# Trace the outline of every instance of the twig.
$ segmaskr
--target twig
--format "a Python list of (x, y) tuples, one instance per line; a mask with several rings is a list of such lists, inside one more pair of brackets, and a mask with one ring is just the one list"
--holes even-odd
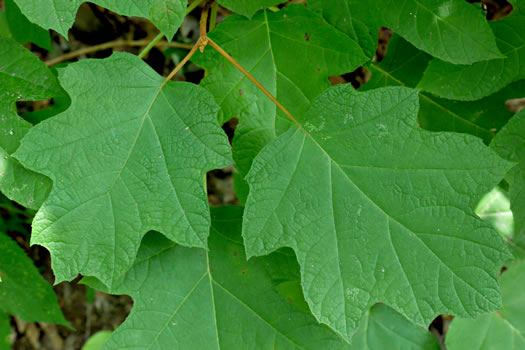
[(204, 46), (207, 44), (203, 44), (203, 37), (200, 37), (199, 39), (192, 48), (191, 50), (186, 56), (170, 73), (166, 78), (161, 86), (161, 90), (167, 83), (167, 82), (171, 80), (182, 67), (186, 64), (196, 51), (204, 45)]
[(149, 52), (164, 36), (164, 34), (163, 33), (159, 33), (139, 54), (138, 57), (141, 58), (145, 57)]
[(204, 49), (207, 44), (208, 39), (207, 36), (207, 27), (208, 15), (210, 6), (210, 2), (207, 2), (201, 14), (200, 23), (200, 34), (201, 44), (200, 49), (201, 53), (204, 52)]
[[(148, 40), (116, 40), (113, 41), (97, 45), (83, 48), (46, 61), (46, 65), (51, 66), (83, 55), (88, 54), (107, 49), (119, 47), (134, 46), (142, 46), (147, 45), (151, 42)], [(163, 47), (174, 47), (188, 49), (192, 49), (192, 44), (187, 44), (174, 42), (170, 43), (165, 41), (156, 42), (154, 46)]]
[(227, 53), (216, 43), (211, 39), (207, 37), (207, 43), (220, 53), (224, 57), (231, 63), (240, 71), (260, 89), (280, 110), (292, 121), (302, 129), (302, 126), (284, 106), (261, 84), (247, 71), (238, 63)]
[(216, 1), (214, 1), (211, 7), (210, 21), (209, 26), (209, 30), (211, 31), (215, 29), (216, 25), (218, 11), (219, 5)]
[[(139, 53), (138, 57), (141, 58), (145, 57), (154, 46), (159, 41), (165, 36), (165, 34), (161, 32)], [(186, 12), (186, 16), (204, 1), (207, 1), (205, 0), (195, 0), (187, 7)]]

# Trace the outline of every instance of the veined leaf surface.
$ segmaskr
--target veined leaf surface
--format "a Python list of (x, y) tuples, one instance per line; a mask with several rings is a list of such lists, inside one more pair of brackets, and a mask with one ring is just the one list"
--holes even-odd
[[(181, 24), (184, 18), (187, 5), (187, 0), (149, 0), (133, 1), (111, 0), (94, 0), (93, 3), (109, 9), (121, 15), (142, 17), (150, 19), (170, 40)], [(32, 22), (46, 29), (53, 29), (62, 35), (67, 38), (67, 34), (74, 22), (78, 7), (86, 0), (14, 0), (26, 17)]]
[(478, 62), (471, 65), (455, 65), (436, 59), (432, 60), (426, 70), (423, 78), (418, 85), (419, 88), (444, 98), (469, 101), (482, 98), (500, 90), (512, 82), (521, 79), (525, 79), (525, 1), (515, 1), (514, 9), (510, 16), (490, 23), (491, 27), (495, 33), (498, 45), (505, 58)]
[(109, 59), (81, 61), (59, 70), (59, 80), (72, 99), (71, 107), (64, 112), (34, 126), (24, 138), (15, 156), (26, 166), (53, 179), (52, 191), (33, 221), (32, 244), (41, 244), (50, 250), (57, 282), (71, 280), (79, 273), (88, 276), (95, 276), (110, 286), (133, 262), (142, 237), (149, 230), (160, 231), (177, 243), (188, 246), (205, 247), (210, 225), (208, 204), (204, 186), (204, 175), (206, 171), (227, 166), (231, 161), (229, 142), (217, 122), (218, 107), (209, 93), (199, 86), (181, 82), (164, 84), (164, 79), (137, 57), (126, 53), (115, 53)]
[(266, 146), (255, 159), (247, 178), (251, 189), (245, 208), (243, 232), (248, 256), (263, 255), (285, 246), (294, 248), (301, 266), (303, 291), (313, 314), (347, 339), (351, 337), (364, 313), (370, 306), (379, 301), (389, 305), (415, 323), (425, 326), (440, 312), (469, 317), (499, 308), (501, 302), (496, 279), (500, 267), (510, 256), (502, 239), (497, 232), (475, 215), (473, 208), (479, 198), (499, 182), (511, 165), (499, 157), (478, 139), (469, 135), (428, 132), (417, 127), (418, 91), (405, 88), (384, 88), (360, 94), (347, 85), (339, 85), (328, 90), (315, 100), (306, 115), (297, 117), (301, 127), (293, 127)]
[(525, 323), (523, 316), (525, 313), (525, 302), (523, 298), (525, 291), (525, 262), (517, 262), (501, 275), (500, 280), (503, 304), (502, 308), (499, 312), (480, 316), (473, 320), (457, 318), (453, 320), (447, 333), (446, 341), (447, 349), (452, 350), (461, 350), (465, 349), (474, 350), (490, 350), (494, 349), (517, 350), (525, 348)]
[[(311, 100), (329, 87), (328, 76), (352, 71), (365, 62), (366, 58), (357, 44), (324, 21), (319, 15), (301, 5), (290, 5), (276, 13), (269, 11), (260, 12), (251, 20), (238, 16), (229, 16), (209, 36), (219, 44), (243, 66), (293, 114), (302, 114), (309, 108)], [(234, 158), (237, 168), (242, 176), (246, 175), (253, 159), (263, 146), (290, 126), (289, 121), (263, 93), (237, 69), (213, 50), (208, 49), (196, 61), (208, 71), (208, 75), (201, 84), (213, 94), (222, 109), (224, 122), (236, 116), (240, 121), (233, 140)], [(250, 47), (250, 54), (246, 55), (246, 47)], [(298, 57), (306, 57), (298, 61)]]
[(504, 57), (499, 51), (496, 44), (495, 37), (488, 24), (481, 9), (477, 8), (463, 0), (374, 0), (370, 1), (352, 0), (308, 0), (308, 4), (322, 12), (324, 17), (332, 24), (358, 41), (369, 55), (373, 47), (370, 43), (370, 37), (375, 44), (379, 27), (384, 26), (390, 28), (420, 49), (442, 60), (456, 64), (470, 64), (480, 61)]
[[(237, 207), (212, 208), (213, 219), (208, 252), (202, 249), (177, 246), (158, 233), (146, 235), (134, 265), (116, 284), (111, 293), (131, 295), (134, 299), (134, 308), (126, 321), (114, 332), (105, 345), (105, 349), (250, 349), (343, 349), (347, 345), (326, 326), (318, 324), (308, 311), (303, 309), (304, 299), (300, 291), (291, 293), (288, 285), (298, 279), (297, 262), (292, 252), (279, 252), (269, 257), (256, 258), (247, 262), (241, 237), (242, 207)], [(97, 286), (97, 281), (86, 278), (84, 282)]]

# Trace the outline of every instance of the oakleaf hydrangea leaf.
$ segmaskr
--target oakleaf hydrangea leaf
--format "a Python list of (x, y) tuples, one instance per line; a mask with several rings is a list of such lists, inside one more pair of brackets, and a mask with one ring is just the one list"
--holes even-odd
[(476, 100), (498, 91), (514, 81), (525, 78), (525, 31), (525, 2), (517, 1), (510, 16), (497, 21), (492, 21), (490, 25), (494, 31), (499, 48), (506, 57), (497, 59), (479, 62), (471, 65), (455, 65), (436, 59), (431, 61), (418, 87), (441, 97), (458, 100)]
[[(513, 115), (505, 106), (505, 100), (525, 96), (525, 80), (521, 80), (510, 85), (495, 94), (475, 102), (467, 101), (453, 101), (441, 98), (425, 92), (420, 92), (420, 108), (418, 116), (418, 124), (425, 129), (435, 131), (451, 131), (467, 133), (480, 137), (488, 144), (498, 130), (500, 130)], [(370, 80), (360, 88), (360, 91), (368, 91), (379, 87), (396, 86), (416, 87), (422, 76), (430, 60), (431, 56), (419, 50), (399, 36), (394, 34), (390, 40), (388, 46), (387, 54), (381, 62), (374, 62), (368, 67), (371, 73)]]
[(46, 177), (26, 169), (15, 159), (10, 156), (18, 147), (22, 138), (31, 128), (31, 124), (21, 118), (16, 111), (16, 101), (39, 100), (53, 97), (60, 92), (60, 86), (51, 71), (33, 54), (12, 39), (0, 37), (0, 170), (0, 191), (9, 198), (29, 208), (38, 209), (47, 196), (51, 187), (51, 181)]
[(377, 304), (370, 309), (367, 313), (356, 333), (352, 338), (352, 343), (348, 350), (373, 350), (388, 349), (411, 350), (441, 350), (440, 346), (435, 337), (428, 331), (410, 322), (401, 315), (389, 307), (383, 304)]
[(58, 305), (55, 293), (48, 282), (44, 280), (30, 259), (20, 247), (8, 236), (0, 232), (0, 279), (0, 316), (1, 311), (19, 316), (23, 320), (29, 322), (45, 322), (68, 325)]
[[(96, 4), (109, 9), (121, 15), (144, 17), (150, 19), (154, 25), (158, 27), (168, 38), (172, 38), (175, 33), (180, 26), (184, 18), (187, 5), (187, 0), (149, 0), (133, 1), (111, 0), (93, 0), (92, 2)], [(23, 14), (32, 22), (46, 29), (52, 29), (56, 31), (67, 38), (67, 32), (73, 25), (78, 7), (86, 0), (15, 0)]]
[[(318, 324), (311, 314), (296, 305), (305, 302), (302, 294), (291, 297), (289, 293), (283, 291), (292, 280), (298, 278), (298, 267), (294, 254), (282, 251), (269, 256), (246, 261), (241, 235), (242, 207), (237, 207), (212, 208), (213, 219), (208, 251), (196, 248), (187, 248), (175, 245), (158, 233), (153, 233), (146, 236), (133, 266), (117, 283), (111, 293), (131, 295), (134, 300), (134, 308), (126, 321), (113, 334), (106, 343), (106, 349), (136, 348), (140, 349), (343, 349), (345, 345), (341, 339), (326, 326)], [(97, 285), (93, 279), (84, 279), (85, 283)]]
[(250, 18), (259, 10), (263, 9), (280, 4), (281, 3), (286, 2), (286, 0), (218, 0), (217, 2), (224, 7), (229, 9), (234, 12), (245, 16)]
[(50, 250), (57, 282), (73, 279), (77, 273), (96, 277), (109, 286), (133, 262), (142, 237), (148, 230), (158, 230), (177, 243), (188, 246), (205, 247), (210, 225), (208, 204), (204, 186), (204, 176), (206, 171), (231, 165), (230, 145), (217, 120), (218, 107), (205, 89), (188, 83), (167, 82), (138, 57), (124, 53), (116, 53), (106, 60), (84, 60), (59, 70), (59, 80), (72, 99), (71, 107), (63, 113), (39, 123), (29, 131), (15, 155), (25, 166), (49, 176), (53, 181), (53, 188), (48, 198), (35, 216), (31, 242), (42, 245)]
[(514, 234), (518, 239), (525, 237), (525, 110), (523, 110), (511, 119), (496, 136), (491, 143), (491, 147), (502, 157), (510, 161), (515, 162), (516, 166), (506, 175), (506, 179), (510, 186), (509, 192), (510, 192), (511, 209), (513, 213), (514, 221)]
[(250, 189), (244, 216), (243, 234), (248, 256), (267, 254), (281, 247), (292, 247), (301, 266), (303, 291), (313, 314), (347, 339), (351, 337), (367, 309), (376, 302), (385, 302), (417, 325), (426, 326), (437, 314), (446, 313), (469, 317), (499, 308), (500, 298), (496, 277), (501, 266), (510, 256), (504, 242), (498, 233), (474, 214), (473, 207), (481, 196), (497, 184), (512, 165), (500, 158), (477, 138), (470, 135), (430, 132), (417, 127), (418, 91), (406, 88), (385, 88), (363, 93), (357, 92), (349, 85), (339, 85), (328, 90), (314, 101), (310, 110), (303, 116), (297, 116), (300, 127), (293, 127), (270, 143), (258, 154), (247, 177)]
[(503, 306), (500, 311), (491, 314), (479, 316), (473, 320), (467, 319), (455, 318), (452, 322), (447, 333), (446, 340), (447, 349), (452, 350), (461, 350), (465, 349), (474, 350), (490, 350), (494, 349), (517, 350), (525, 349), (525, 319), (522, 317), (525, 313), (525, 301), (523, 297), (525, 290), (525, 262), (519, 262), (512, 266), (501, 275), (500, 280)]
[[(260, 12), (251, 20), (238, 16), (228, 16), (209, 36), (226, 50), (284, 105), (294, 114), (302, 114), (309, 108), (311, 100), (329, 87), (328, 76), (352, 71), (365, 62), (366, 58), (357, 44), (328, 24), (317, 14), (300, 5), (290, 5), (276, 13), (269, 11)], [(264, 94), (236, 68), (213, 50), (206, 50), (204, 55), (195, 58), (198, 63), (207, 69), (208, 74), (201, 84), (213, 94), (221, 107), (226, 121), (236, 116), (240, 120), (233, 141), (234, 157), (237, 169), (243, 177), (249, 170), (252, 160), (262, 147), (290, 125), (288, 120)]]
[(380, 26), (384, 26), (392, 29), (415, 46), (420, 49), (442, 60), (456, 64), (470, 64), (480, 61), (504, 57), (498, 49), (494, 35), (485, 18), (482, 10), (462, 0), (374, 0), (370, 1), (354, 0), (308, 0), (309, 5), (322, 12), (324, 17), (332, 24), (359, 42), (363, 47), (366, 53), (370, 54), (371, 49), (370, 38), (377, 38), (377, 33)]

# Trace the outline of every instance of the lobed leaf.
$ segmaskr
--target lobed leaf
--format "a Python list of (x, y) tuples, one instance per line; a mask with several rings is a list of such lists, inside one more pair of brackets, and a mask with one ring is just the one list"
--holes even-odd
[[(23, 320), (29, 322), (43, 322), (54, 323), (64, 325), (68, 324), (63, 315), (58, 305), (55, 293), (48, 282), (44, 280), (34, 265), (32, 261), (18, 245), (9, 237), (3, 233), (0, 233), (0, 272), (0, 316), (3, 315), (1, 311), (19, 316)], [(0, 346), (4, 339), (0, 338)]]
[[(420, 92), (420, 108), (418, 116), (418, 122), (420, 126), (428, 130), (437, 131), (452, 131), (472, 134), (481, 138), (488, 144), (498, 130), (500, 130), (513, 115), (505, 106), (505, 102), (509, 99), (525, 96), (525, 80), (521, 80), (508, 86), (497, 93), (476, 102), (453, 101), (437, 97), (424, 92)], [(360, 91), (368, 91), (379, 87), (396, 86), (416, 87), (432, 57), (418, 49), (394, 33), (390, 40), (385, 58), (380, 63), (372, 63), (369, 67), (371, 74), (370, 80), (360, 88)]]
[(425, 326), (441, 312), (468, 317), (497, 309), (501, 304), (496, 278), (499, 268), (509, 257), (504, 241), (489, 225), (476, 217), (473, 208), (479, 198), (499, 182), (511, 164), (501, 159), (478, 139), (469, 135), (428, 132), (417, 127), (418, 91), (405, 88), (385, 88), (363, 93), (355, 92), (351, 86), (339, 85), (328, 90), (316, 99), (305, 116), (298, 119), (301, 127), (293, 127), (270, 143), (258, 154), (247, 177), (250, 189), (244, 216), (243, 233), (248, 256), (263, 255), (285, 246), (295, 249), (301, 267), (303, 291), (313, 313), (319, 321), (327, 324), (346, 339), (350, 338), (367, 309), (376, 302), (384, 302), (418, 325)]
[(38, 209), (49, 193), (51, 186), (51, 182), (48, 178), (27, 169), (11, 156), (19, 146), (21, 140), (31, 127), (30, 123), (21, 118), (16, 111), (16, 101), (38, 100), (50, 98), (60, 93), (60, 87), (55, 77), (47, 67), (33, 54), (12, 39), (0, 37), (0, 78), (2, 82), (0, 86), (0, 191), (8, 197), (26, 207)]
[[(133, 266), (115, 285), (110, 293), (127, 294), (134, 298), (134, 308), (126, 321), (111, 335), (104, 349), (248, 349), (340, 349), (346, 347), (341, 339), (325, 326), (321, 325), (302, 306), (304, 300), (300, 292), (290, 291), (289, 284), (298, 278), (298, 269), (294, 254), (280, 252), (268, 257), (246, 260), (241, 237), (242, 207), (237, 207), (212, 208), (213, 219), (208, 251), (200, 249), (177, 246), (158, 233), (153, 233), (146, 236)], [(84, 282), (96, 286), (98, 281), (86, 278)]]
[(102, 60), (84, 60), (59, 70), (59, 80), (72, 99), (70, 109), (33, 127), (24, 138), (15, 155), (26, 167), (51, 177), (54, 188), (34, 218), (31, 243), (45, 246), (51, 253), (57, 282), (71, 280), (79, 273), (88, 276), (95, 276), (109, 286), (133, 263), (142, 237), (148, 230), (158, 230), (177, 243), (188, 246), (205, 247), (210, 225), (208, 205), (203, 179), (206, 171), (224, 167), (231, 163), (230, 147), (227, 139), (217, 122), (218, 107), (209, 92), (195, 85), (181, 82), (164, 84), (164, 79), (137, 57), (126, 53), (115, 53), (110, 58)]
[[(312, 99), (329, 87), (328, 76), (352, 71), (365, 62), (366, 58), (357, 44), (329, 25), (317, 14), (300, 5), (290, 5), (276, 13), (265, 11), (259, 13), (251, 20), (238, 16), (229, 16), (209, 35), (245, 68), (293, 114), (300, 115), (308, 109)], [(263, 93), (236, 68), (214, 51), (209, 49), (203, 55), (196, 58), (196, 62), (205, 68), (209, 74), (200, 84), (212, 93), (221, 107), (224, 121), (235, 117), (239, 119), (233, 142), (233, 151), (236, 168), (242, 176), (246, 175), (253, 159), (262, 147), (290, 126), (289, 121)]]
[(516, 350), (525, 348), (525, 321), (523, 317), (525, 310), (525, 302), (523, 299), (525, 280), (525, 262), (518, 262), (509, 268), (500, 278), (503, 306), (500, 312), (480, 316), (473, 320), (455, 318), (451, 324), (447, 333), (446, 342), (448, 350), (460, 350), (467, 349), (478, 350), (501, 349)]
[[(150, 0), (132, 1), (110, 0), (95, 0), (91, 2), (116, 12), (121, 15), (142, 17), (150, 19), (154, 25), (158, 27), (170, 40), (181, 25), (184, 18), (187, 4), (187, 0)], [(56, 31), (67, 38), (68, 31), (72, 26), (74, 22), (76, 13), (78, 8), (86, 0), (41, 0), (37, 1), (29, 0), (14, 0), (24, 15), (32, 22), (46, 29), (52, 29)]]
[(494, 59), (475, 63), (471, 65), (455, 65), (436, 59), (431, 61), (418, 87), (441, 97), (458, 100), (470, 101), (482, 98), (498, 91), (514, 81), (525, 78), (525, 3), (521, 1), (516, 1), (513, 11), (510, 16), (500, 20), (491, 22), (490, 25), (495, 34), (498, 45), (505, 58)]
[(371, 1), (349, 0), (308, 0), (308, 4), (321, 11), (328, 21), (359, 42), (364, 48), (369, 58), (373, 48), (371, 41), (376, 43), (377, 31), (381, 25), (390, 28), (418, 48), (442, 60), (456, 64), (470, 64), (480, 61), (504, 57), (500, 52), (497, 47), (494, 35), (486, 21), (482, 11), (462, 0), (375, 0)]

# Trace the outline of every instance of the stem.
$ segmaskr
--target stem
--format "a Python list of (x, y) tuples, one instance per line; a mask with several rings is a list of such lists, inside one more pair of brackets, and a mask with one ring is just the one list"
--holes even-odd
[(300, 128), (303, 129), (302, 126), (284, 106), (261, 84), (247, 71), (217, 44), (211, 39), (207, 37), (207, 43), (210, 45), (216, 50), (231, 63), (250, 80), (281, 110), (284, 114)]
[(206, 3), (206, 4), (201, 14), (200, 23), (200, 37), (206, 37), (207, 33), (207, 24), (209, 9), (210, 8), (209, 3)]
[[(159, 41), (164, 37), (164, 33), (159, 33), (151, 42), (151, 43), (146, 46), (139, 54), (138, 57), (141, 58), (145, 57), (149, 52), (155, 45), (155, 43)], [(186, 16), (204, 1), (207, 1), (205, 0), (195, 0), (187, 7), (186, 12)]]
[(216, 1), (212, 3), (211, 9), (211, 13), (210, 18), (209, 29), (210, 31), (215, 30), (218, 11), (219, 4)]
[(186, 14), (188, 14), (194, 9), (201, 4), (201, 3), (206, 0), (194, 0), (188, 7), (186, 11)]
[[(99, 51), (112, 48), (130, 46), (143, 46), (148, 44), (150, 40), (117, 40), (105, 43), (97, 45), (83, 48), (46, 61), (46, 66), (52, 66), (59, 63), (87, 54), (93, 53)], [(165, 41), (161, 41), (154, 44), (154, 46), (171, 47), (175, 47), (180, 48), (189, 49), (193, 46), (191, 44), (187, 44), (174, 42), (170, 43)]]
[(171, 80), (182, 67), (186, 64), (196, 51), (204, 45), (203, 42), (204, 41), (203, 37), (200, 37), (198, 41), (195, 44), (190, 51), (186, 56), (170, 73), (166, 78), (161, 86), (161, 90), (163, 86), (167, 84), (167, 82)]
[(158, 42), (164, 37), (164, 35), (163, 33), (159, 33), (139, 54), (138, 57), (141, 58), (145, 57), (149, 52), (155, 45)]

